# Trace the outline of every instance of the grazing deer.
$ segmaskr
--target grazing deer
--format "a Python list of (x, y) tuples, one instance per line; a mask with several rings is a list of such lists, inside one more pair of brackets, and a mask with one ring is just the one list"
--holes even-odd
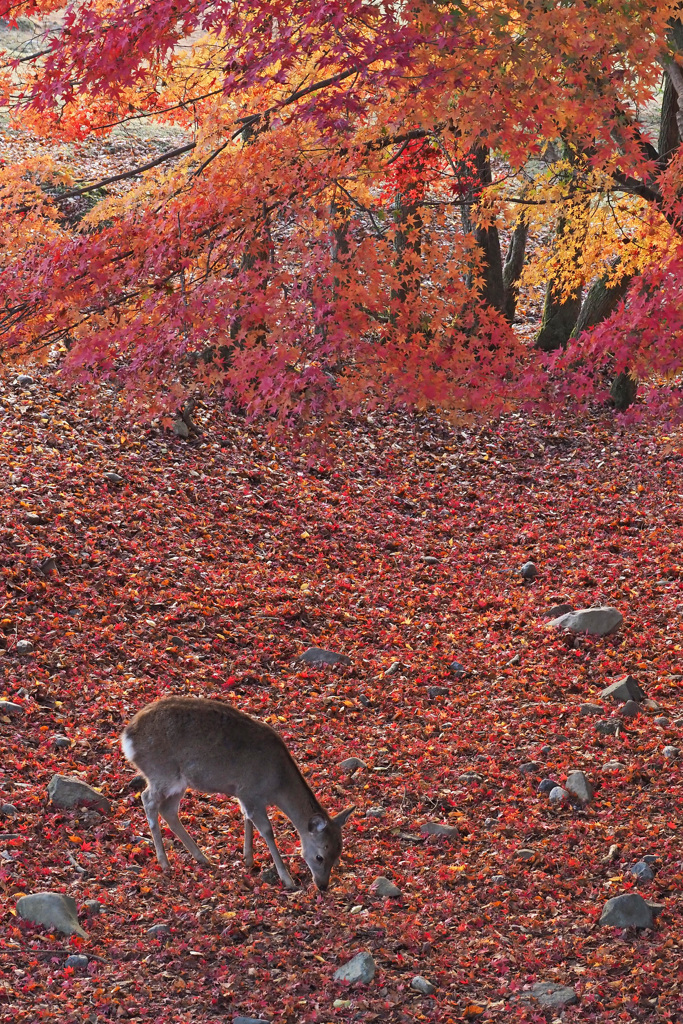
[(254, 825), (265, 840), (283, 884), (289, 889), (296, 886), (278, 851), (266, 808), (277, 805), (289, 818), (300, 835), (303, 856), (319, 889), (325, 890), (342, 849), (341, 829), (354, 808), (350, 807), (331, 818), (315, 797), (280, 736), (269, 726), (220, 701), (189, 697), (171, 697), (158, 700), (139, 711), (120, 735), (124, 756), (133, 763), (148, 782), (142, 798), (161, 869), (170, 870), (159, 823), (160, 814), (191, 855), (203, 866), (211, 864), (178, 820), (179, 803), (188, 787), (207, 793), (219, 793), (238, 798), (245, 819), (244, 856), (247, 867), (253, 866), (253, 831)]

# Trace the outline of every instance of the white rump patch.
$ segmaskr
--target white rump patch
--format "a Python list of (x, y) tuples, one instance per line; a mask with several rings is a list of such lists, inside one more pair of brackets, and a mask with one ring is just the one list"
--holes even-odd
[(121, 745), (123, 753), (127, 760), (134, 763), (135, 761), (135, 753), (133, 744), (131, 739), (125, 731), (121, 734)]

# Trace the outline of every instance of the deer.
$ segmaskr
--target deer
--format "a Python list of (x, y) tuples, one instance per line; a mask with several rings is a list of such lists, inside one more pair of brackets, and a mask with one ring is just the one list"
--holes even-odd
[(280, 735), (274, 729), (223, 701), (173, 695), (147, 705), (136, 714), (120, 735), (123, 753), (145, 779), (147, 788), (140, 794), (154, 843), (157, 859), (164, 873), (170, 870), (159, 821), (160, 815), (196, 861), (205, 867), (212, 864), (179, 821), (178, 808), (187, 788), (209, 794), (221, 794), (238, 799), (244, 818), (244, 859), (247, 869), (253, 868), (254, 827), (265, 840), (282, 883), (289, 890), (297, 887), (279, 853), (266, 809), (276, 805), (290, 820), (301, 838), (301, 852), (319, 890), (325, 891), (342, 850), (342, 828), (355, 808), (351, 806), (333, 817), (324, 810), (305, 779)]

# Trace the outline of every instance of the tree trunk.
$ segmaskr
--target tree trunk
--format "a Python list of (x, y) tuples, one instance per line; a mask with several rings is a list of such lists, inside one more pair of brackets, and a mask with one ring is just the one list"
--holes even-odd
[(610, 395), (615, 407), (618, 411), (623, 412), (635, 401), (638, 389), (638, 382), (627, 370), (616, 375), (612, 383), (610, 390)]
[(514, 322), (518, 292), (518, 284), (524, 264), (526, 247), (528, 235), (528, 226), (525, 215), (523, 213), (517, 220), (512, 234), (508, 251), (503, 269), (503, 278), (504, 296), (503, 311), (507, 321), (511, 324)]
[(394, 218), (396, 225), (394, 248), (397, 257), (396, 266), (399, 272), (400, 284), (393, 297), (403, 304), (407, 301), (409, 294), (419, 292), (421, 281), (421, 254), (423, 221), (420, 211), (420, 203), (417, 198), (421, 196), (422, 186), (417, 183), (413, 186), (408, 188), (406, 194), (397, 192), (394, 204)]
[[(461, 209), (461, 214), (464, 232), (473, 234), (476, 242), (483, 254), (482, 272), (484, 281), (481, 294), (485, 302), (500, 312), (504, 312), (506, 295), (503, 279), (502, 256), (498, 229), (495, 225), (484, 227), (473, 222), (472, 209), (480, 189), (492, 183), (489, 148), (485, 146), (477, 146), (471, 153), (477, 183), (465, 197), (465, 202)], [(465, 165), (464, 175), (471, 178), (471, 170)], [(470, 277), (468, 284), (472, 283)]]
[[(632, 275), (626, 274), (615, 284), (607, 285), (607, 276), (602, 277), (593, 282), (585, 298), (571, 333), (571, 337), (577, 337), (584, 331), (606, 319), (613, 311), (618, 303), (625, 294), (632, 279)], [(613, 271), (618, 266), (619, 260), (618, 257), (612, 264)]]

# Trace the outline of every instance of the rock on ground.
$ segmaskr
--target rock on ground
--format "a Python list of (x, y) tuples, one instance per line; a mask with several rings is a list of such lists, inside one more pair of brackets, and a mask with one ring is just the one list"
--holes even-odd
[(410, 987), (416, 991), (424, 995), (431, 995), (436, 991), (435, 986), (422, 976), (417, 975), (411, 980)]
[(654, 873), (649, 863), (643, 860), (634, 864), (630, 869), (630, 873), (640, 881), (648, 882), (654, 880)]
[(455, 826), (451, 826), (436, 822), (428, 822), (421, 825), (420, 832), (425, 835), (441, 835), (455, 838), (459, 836), (458, 830)]
[(88, 938), (87, 934), (78, 922), (76, 901), (72, 898), (56, 892), (41, 892), (22, 896), (17, 902), (16, 906), (17, 914), (23, 919), (32, 923), (42, 925), (51, 930), (57, 930), (66, 935), (78, 935), (83, 938)]
[(371, 890), (377, 895), (383, 898), (399, 897), (401, 894), (401, 890), (389, 879), (383, 876), (379, 876), (371, 885)]
[(90, 959), (85, 955), (81, 954), (72, 954), (67, 957), (63, 965), (68, 968), (79, 969), (83, 969), (87, 967)]
[(52, 804), (57, 807), (69, 809), (79, 806), (91, 807), (108, 813), (111, 809), (111, 804), (108, 799), (81, 780), (55, 774), (48, 785), (48, 795)]
[(350, 658), (342, 654), (321, 648), (311, 647), (298, 656), (294, 661), (304, 664), (314, 666), (318, 666), (322, 665), (331, 666), (338, 664), (346, 666), (350, 666), (352, 662)]
[(581, 609), (567, 613), (551, 620), (550, 625), (557, 628), (565, 628), (575, 633), (580, 633), (584, 632), (596, 636), (605, 636), (617, 630), (623, 622), (623, 617), (617, 609), (609, 606), (596, 607)]
[(565, 785), (566, 790), (580, 802), (585, 804), (590, 802), (594, 794), (593, 788), (583, 771), (573, 771), (568, 773)]
[(270, 1022), (261, 1018), (257, 1018), (241, 1016), (237, 1016), (232, 1019), (232, 1024), (270, 1024)]
[(549, 801), (554, 804), (562, 804), (567, 802), (569, 798), (569, 794), (567, 790), (559, 786), (555, 786), (548, 794)]
[(635, 678), (630, 675), (625, 675), (601, 691), (602, 700), (611, 698), (617, 701), (626, 702), (630, 700), (640, 703), (645, 699), (645, 693), (637, 682)]
[(0, 714), (9, 715), (24, 713), (24, 708), (23, 706), (7, 700), (0, 700)]
[(621, 928), (633, 927), (640, 928), (652, 928), (654, 921), (654, 908), (643, 897), (636, 893), (627, 893), (612, 898), (605, 903), (600, 919), (600, 925)]
[(336, 971), (334, 977), (335, 981), (344, 981), (350, 983), (368, 983), (374, 978), (376, 967), (373, 957), (368, 952), (363, 952), (358, 954)]
[(542, 1007), (558, 1009), (578, 1003), (578, 997), (574, 988), (550, 981), (536, 983), (528, 990), (519, 997), (526, 1001), (533, 999)]
[(358, 770), (368, 766), (362, 760), (354, 756), (345, 759), (340, 763), (340, 767), (347, 773), (352, 774)]

